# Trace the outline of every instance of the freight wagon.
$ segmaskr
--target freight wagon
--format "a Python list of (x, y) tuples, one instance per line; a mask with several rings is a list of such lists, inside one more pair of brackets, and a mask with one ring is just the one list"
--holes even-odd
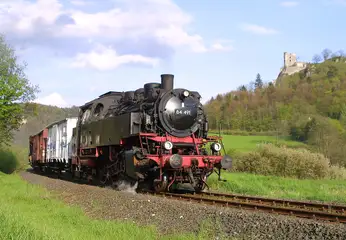
[(35, 170), (38, 167), (40, 167), (45, 161), (46, 147), (46, 143), (48, 134), (48, 130), (49, 129), (45, 128), (38, 133), (29, 137), (29, 164), (33, 166)]
[(77, 120), (79, 118), (67, 118), (48, 125), (44, 130), (37, 134), (30, 137), (30, 153), (29, 162), (34, 168), (38, 168), (41, 170), (45, 170), (45, 167), (48, 166), (52, 169), (59, 169), (63, 168), (71, 162), (72, 156), (72, 144), (71, 142), (73, 130), (76, 126)]

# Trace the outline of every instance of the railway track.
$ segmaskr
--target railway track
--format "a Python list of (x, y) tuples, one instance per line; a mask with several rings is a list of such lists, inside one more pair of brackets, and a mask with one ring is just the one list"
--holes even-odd
[(289, 215), (304, 218), (308, 218), (346, 224), (346, 205), (341, 205), (317, 203), (302, 201), (268, 198), (251, 196), (247, 196), (236, 194), (231, 194), (215, 192), (189, 193), (184, 194), (170, 193), (165, 192), (159, 193), (148, 191), (144, 191), (138, 191), (138, 193), (148, 194), (182, 200), (192, 201), (202, 203), (249, 210), (254, 210), (267, 212), (277, 214)]
[(278, 199), (258, 197), (246, 196), (234, 194), (228, 194), (213, 192), (205, 192), (197, 194), (183, 194), (169, 193), (161, 192), (163, 193), (145, 192), (146, 193), (174, 199), (184, 200), (197, 202), (207, 204), (218, 205), (226, 207), (235, 207), (241, 209), (261, 211), (276, 214), (290, 215), (296, 217), (313, 219), (346, 224), (346, 206), (340, 205), (325, 204), (300, 201)]

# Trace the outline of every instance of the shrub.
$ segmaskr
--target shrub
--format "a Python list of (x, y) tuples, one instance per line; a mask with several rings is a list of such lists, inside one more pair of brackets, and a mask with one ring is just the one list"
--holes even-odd
[(346, 153), (346, 137), (345, 130), (339, 121), (325, 117), (314, 115), (310, 116), (306, 115), (302, 115), (291, 122), (290, 130), (290, 134), (292, 139), (304, 142), (309, 146), (311, 150), (321, 153), (329, 159), (333, 165), (338, 165), (346, 167), (346, 161), (344, 157)]
[(254, 152), (247, 153), (237, 157), (234, 162), (234, 170), (236, 171), (253, 173), (265, 175), (270, 175), (288, 177), (295, 177), (299, 179), (311, 179), (334, 178), (342, 179), (346, 178), (346, 169), (334, 166), (330, 168), (330, 160), (319, 153), (315, 153), (311, 152), (306, 149), (292, 149), (284, 147), (278, 147), (271, 144), (259, 146)]
[(308, 139), (307, 143), (325, 156), (328, 157), (333, 165), (337, 165), (345, 167), (346, 165), (345, 158), (346, 150), (345, 146), (346, 142), (343, 136), (343, 130), (341, 126), (335, 123), (335, 121), (325, 118), (315, 118), (314, 124), (312, 126), (308, 135)]
[(346, 179), (346, 169), (344, 167), (334, 166), (330, 166), (329, 171), (329, 178), (332, 179)]
[(19, 163), (16, 156), (12, 151), (4, 149), (0, 149), (0, 171), (7, 174), (11, 174), (12, 173), (19, 167)]

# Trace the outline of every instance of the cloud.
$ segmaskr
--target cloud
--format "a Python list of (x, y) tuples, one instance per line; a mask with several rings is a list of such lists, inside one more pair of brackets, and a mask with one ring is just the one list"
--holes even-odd
[(73, 5), (78, 6), (85, 6), (90, 4), (91, 3), (84, 0), (72, 0), (69, 2)]
[(214, 43), (211, 47), (212, 50), (217, 51), (232, 51), (233, 49), (233, 47), (231, 46), (227, 46), (223, 45), (220, 43)]
[(118, 55), (114, 49), (105, 47), (105, 46), (100, 45), (95, 49), (88, 53), (81, 53), (76, 56), (71, 65), (71, 67), (76, 68), (93, 68), (101, 71), (115, 69), (121, 65), (130, 63), (141, 64), (145, 65), (154, 66), (158, 63), (158, 59), (147, 57), (140, 55), (131, 54), (127, 55)]
[(293, 1), (283, 1), (285, 2), (281, 2), (280, 5), (284, 7), (294, 7), (299, 5), (299, 2)]
[(277, 34), (278, 32), (277, 30), (270, 28), (253, 24), (243, 24), (239, 27), (244, 31), (249, 32), (256, 34), (265, 35)]
[(40, 98), (36, 99), (34, 102), (46, 105), (50, 105), (60, 107), (67, 107), (68, 105), (66, 101), (65, 101), (61, 95), (55, 92), (47, 96)]
[[(192, 17), (181, 9), (172, 0), (103, 0), (101, 5), (94, 4), (92, 8), (84, 11), (80, 8), (93, 2), (84, 0), (70, 0), (71, 9), (64, 5), (62, 0), (15, 0), (7, 1), (1, 0), (0, 7), (0, 32), (4, 32), (11, 42), (24, 48), (43, 48), (50, 49), (56, 56), (84, 58), (95, 52), (95, 45), (109, 46), (116, 52), (110, 53), (117, 57), (117, 62), (131, 63), (129, 57), (136, 57), (136, 61), (147, 62), (151, 59), (168, 59), (178, 50), (187, 50), (196, 53), (206, 53), (212, 51), (229, 51), (230, 46), (224, 46), (212, 40), (208, 45), (200, 34), (185, 29), (191, 29)], [(107, 70), (110, 66), (102, 67), (98, 66)], [(114, 67), (122, 64), (113, 64)]]

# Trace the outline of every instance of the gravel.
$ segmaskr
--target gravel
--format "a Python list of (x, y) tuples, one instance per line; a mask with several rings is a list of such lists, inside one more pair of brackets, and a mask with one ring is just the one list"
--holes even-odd
[(208, 219), (208, 227), (214, 228), (214, 233), (218, 233), (224, 236), (236, 237), (238, 239), (296, 239), (345, 239), (346, 233), (345, 225), (320, 222), (308, 219), (300, 219), (292, 217), (244, 210), (206, 205), (190, 202), (169, 199), (153, 196), (135, 193), (134, 190), (128, 189), (121, 191), (117, 191), (110, 189), (76, 183), (35, 174), (28, 172), (21, 172), (22, 178), (33, 184), (38, 184), (44, 187), (50, 191), (56, 193), (58, 197), (68, 204), (80, 206), (89, 216), (100, 219), (130, 220), (141, 225), (155, 225), (162, 234), (168, 234), (188, 232), (197, 232), (207, 227), (202, 224), (203, 220)]

